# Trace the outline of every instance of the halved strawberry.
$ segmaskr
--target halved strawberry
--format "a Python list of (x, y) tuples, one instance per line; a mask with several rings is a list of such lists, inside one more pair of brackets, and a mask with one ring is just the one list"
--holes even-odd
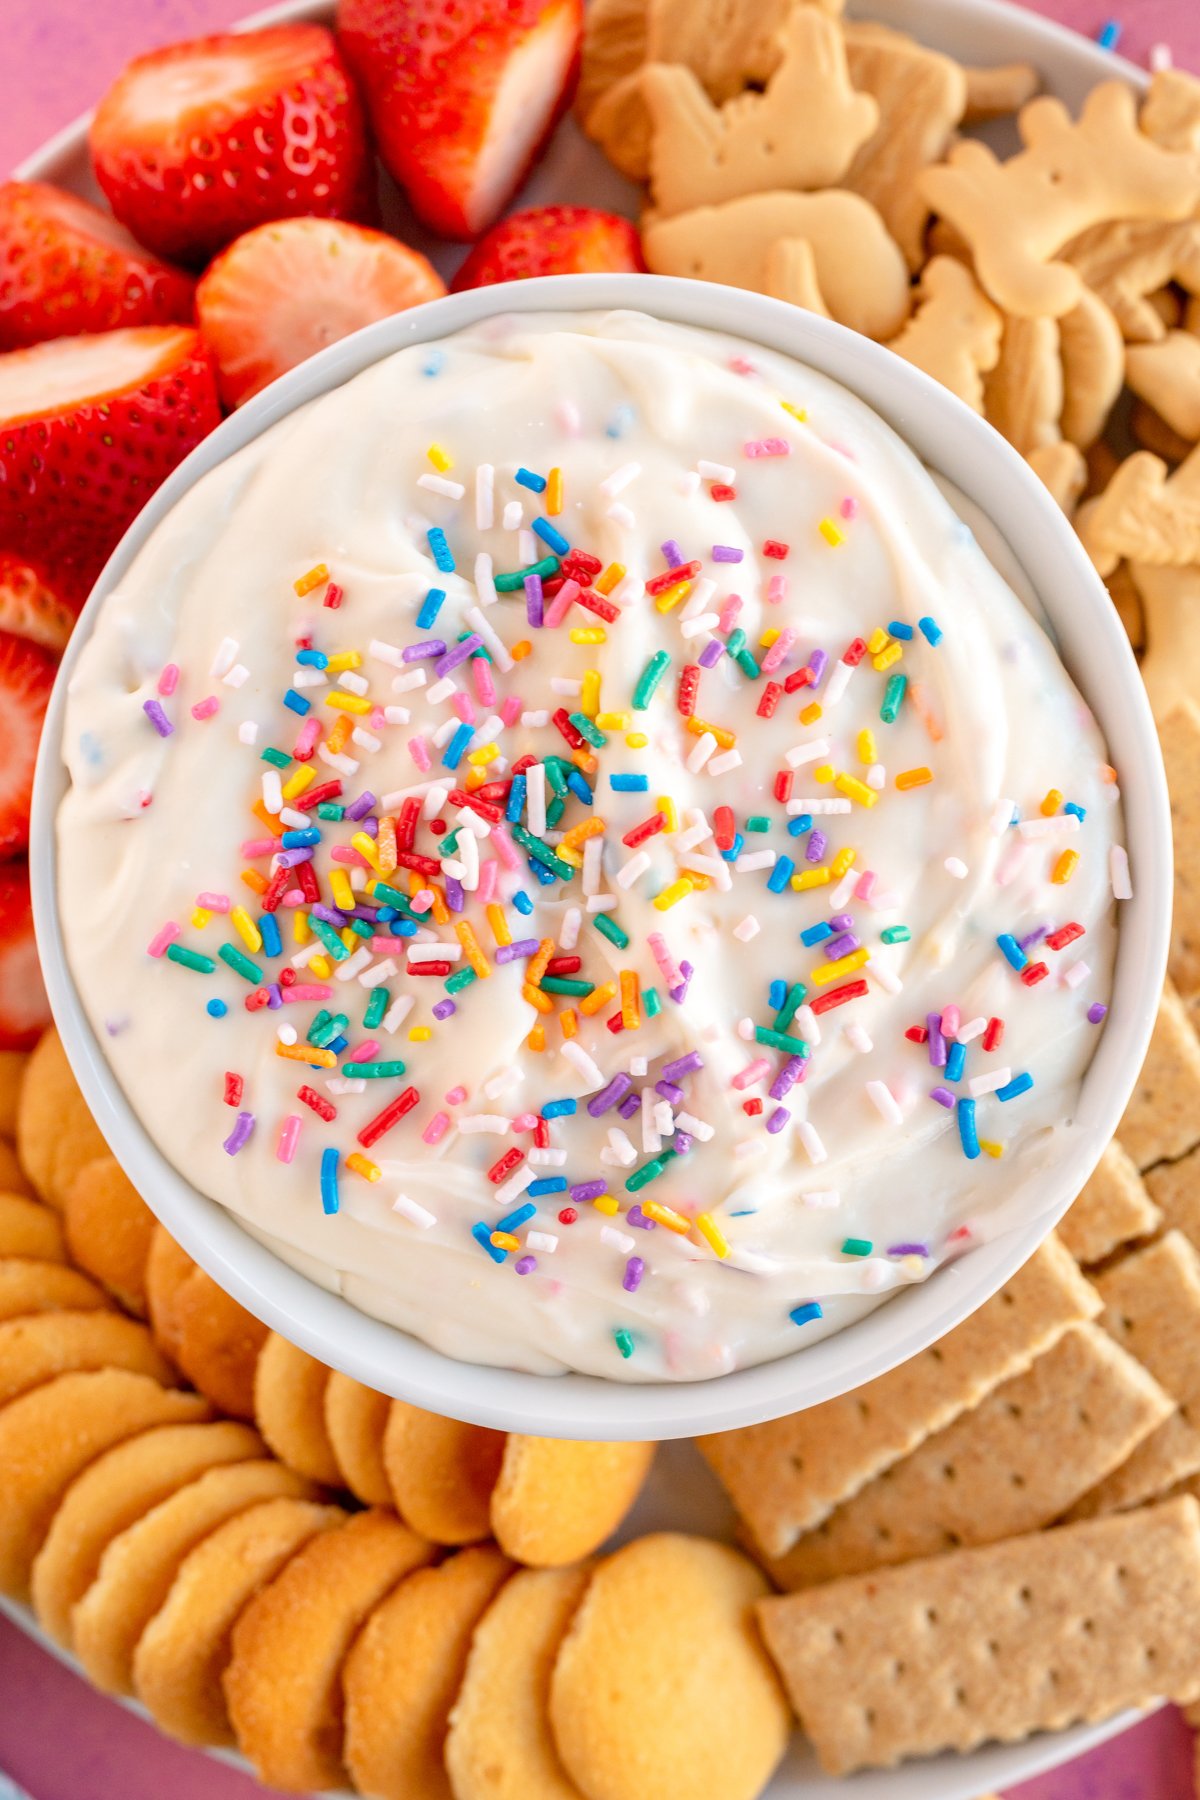
[(148, 254), (111, 216), (76, 196), (45, 183), (0, 183), (0, 350), (23, 347), (52, 337), (104, 331), (125, 326), (187, 322), (192, 317), (193, 278)]
[(104, 96), (92, 122), (90, 142), (97, 178), (119, 220), (158, 254), (200, 263), (243, 231), (270, 219), (307, 214), (342, 218), (371, 216), (374, 178), (361, 104), (330, 32), (318, 25), (292, 24), (247, 33), (215, 35), (155, 50), (134, 60)]
[(0, 865), (0, 1050), (30, 1050), (51, 1021), (33, 929), (28, 868), (23, 858)]
[(0, 763), (0, 860), (25, 850), (29, 841), (30, 804), (38, 743), (57, 666), (56, 660), (39, 646), (0, 629), (0, 742), (5, 747)]
[(56, 654), (65, 647), (84, 596), (69, 596), (51, 586), (45, 574), (30, 562), (7, 551), (0, 551), (0, 629), (29, 640)]
[(519, 211), (498, 222), (474, 247), (451, 282), (454, 291), (507, 281), (556, 274), (598, 272), (643, 272), (645, 268), (638, 231), (626, 218), (586, 206), (552, 205)]
[(424, 222), (448, 237), (472, 238), (491, 224), (514, 195), (569, 98), (577, 67), (583, 0), (381, 0), (338, 0), (336, 23), (344, 55), (363, 88), (382, 159)]
[(0, 355), (0, 545), (47, 566), (73, 595), (84, 595), (129, 523), (168, 474), (220, 420), (214, 366), (198, 332), (185, 327), (146, 327), (60, 339)]
[(424, 256), (381, 232), (336, 221), (295, 218), (264, 226), (244, 235), (215, 260), (198, 285), (196, 306), (202, 330), (217, 359), (221, 395), (233, 407), (318, 350), (370, 323), (444, 294), (445, 285)]

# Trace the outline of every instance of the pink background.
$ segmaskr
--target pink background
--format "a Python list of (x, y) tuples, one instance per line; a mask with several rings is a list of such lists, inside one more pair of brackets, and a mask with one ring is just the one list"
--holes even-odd
[[(99, 1695), (0, 1617), (0, 1768), (27, 1788), (34, 1800), (214, 1800), (262, 1800), (266, 1790), (201, 1754), (183, 1750)], [(0, 108), (0, 172), (9, 169), (96, 100), (130, 56), (151, 46), (222, 27), (244, 14), (253, 0), (15, 0), (1, 8), (7, 93)], [(1121, 1738), (1060, 1771), (1015, 1790), (1011, 1800), (1193, 1800), (1190, 1735), (1176, 1713), (1153, 1717)], [(1151, 45), (1166, 42), (1180, 65), (1200, 70), (1200, 0), (1040, 0), (1036, 9), (1092, 36), (1113, 16), (1123, 24), (1120, 51), (1145, 63)]]

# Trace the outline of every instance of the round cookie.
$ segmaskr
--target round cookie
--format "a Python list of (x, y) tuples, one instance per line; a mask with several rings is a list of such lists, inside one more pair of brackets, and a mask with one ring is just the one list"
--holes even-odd
[(339, 1529), (320, 1534), (287, 1563), (278, 1577), (252, 1599), (233, 1628), (233, 1654), (224, 1676), (224, 1690), (238, 1745), (264, 1784), (299, 1791), (343, 1785), (342, 1667), (350, 1646), (368, 1615), (398, 1582), (432, 1558), (434, 1548), (381, 1509), (357, 1514)]
[(267, 1328), (228, 1294), (190, 1258), (161, 1225), (154, 1226), (145, 1272), (146, 1302), (152, 1328), (160, 1344), (191, 1382), (225, 1413), (247, 1420), (254, 1420), (254, 1379), (259, 1353), (268, 1333)]
[(514, 1566), (491, 1545), (464, 1550), (434, 1568), (420, 1570), (405, 1581), (373, 1612), (347, 1658), (343, 1679), (346, 1706), (345, 1761), (356, 1788), (381, 1800), (453, 1800), (444, 1762), (444, 1746), (450, 1711), (459, 1687), (474, 1627)]
[(583, 1800), (559, 1760), (548, 1717), (550, 1679), (559, 1647), (591, 1576), (591, 1564), (567, 1568), (518, 1570), (502, 1588), (476, 1627), (458, 1697), (451, 1712), (444, 1758), (455, 1800)]
[(251, 1460), (213, 1467), (169, 1496), (111, 1540), (104, 1551), (94, 1580), (72, 1610), (71, 1625), (74, 1651), (92, 1683), (107, 1693), (132, 1693), (132, 1663), (143, 1630), (165, 1600), (182, 1559), (217, 1526), (261, 1500), (278, 1496), (311, 1497), (310, 1486), (293, 1472), (270, 1460)]
[(790, 1716), (779, 1682), (757, 1635), (751, 1606), (770, 1589), (762, 1573), (738, 1551), (709, 1540), (664, 1532), (636, 1540), (599, 1564), (558, 1654), (550, 1687), (550, 1718), (557, 1749), (568, 1774), (590, 1800), (756, 1800), (787, 1747)]
[(27, 1599), (30, 1570), (64, 1492), (88, 1464), (116, 1444), (156, 1425), (206, 1420), (210, 1409), (200, 1396), (166, 1388), (149, 1376), (117, 1368), (66, 1373), (19, 1397), (0, 1411), (0, 1591), (22, 1600)]
[(437, 1416), (397, 1400), (389, 1413), (383, 1444), (384, 1460), (396, 1507), (413, 1529), (439, 1543), (457, 1545), (487, 1538), (491, 1532), (489, 1502), (499, 1474), (505, 1441), (505, 1434)]
[(335, 1370), (330, 1375), (324, 1394), (324, 1417), (326, 1430), (343, 1483), (356, 1497), (368, 1505), (392, 1506), (393, 1500), (383, 1456), (383, 1438), (391, 1403), (388, 1397)]
[(59, 1218), (53, 1211), (36, 1200), (18, 1193), (0, 1192), (0, 1255), (7, 1257), (26, 1257), (63, 1263), (67, 1261), (65, 1239)]
[(232, 1629), (245, 1606), (314, 1535), (341, 1523), (346, 1515), (339, 1508), (281, 1496), (252, 1507), (221, 1526), (192, 1550), (180, 1565), (166, 1599), (143, 1632), (134, 1655), (133, 1674), (135, 1693), (162, 1731), (188, 1745), (232, 1745), (235, 1741), (220, 1680), (231, 1655)]
[(18, 1257), (2, 1257), (0, 1261), (0, 1322), (33, 1314), (69, 1310), (83, 1311), (109, 1309), (111, 1304), (107, 1295), (82, 1273), (57, 1261)]
[(576, 1442), (511, 1434), (506, 1441), (499, 1478), (490, 1498), (491, 1527), (502, 1548), (515, 1560), (533, 1567), (549, 1567), (573, 1563), (595, 1551), (617, 1528), (637, 1498), (653, 1460), (655, 1445), (635, 1443)]
[(144, 1326), (114, 1311), (91, 1309), (27, 1315), (0, 1323), (0, 1405), (60, 1374), (73, 1370), (98, 1370), (111, 1367), (127, 1369), (150, 1376), (161, 1385), (174, 1381), (175, 1375)]
[(106, 1544), (162, 1500), (212, 1466), (246, 1460), (262, 1454), (262, 1442), (252, 1428), (222, 1419), (209, 1423), (164, 1426), (147, 1431), (105, 1453), (88, 1467), (65, 1493), (32, 1569), (33, 1604), (43, 1629), (64, 1646), (71, 1646), (71, 1610), (95, 1579)]
[(281, 1335), (270, 1332), (258, 1357), (254, 1386), (254, 1415), (267, 1444), (282, 1461), (322, 1484), (333, 1487), (341, 1486), (341, 1472), (325, 1426), (324, 1395), (332, 1371)]
[(128, 1311), (144, 1318), (146, 1311), (146, 1266), (155, 1225), (154, 1217), (115, 1159), (107, 1155), (83, 1166), (66, 1192), (63, 1221), (72, 1260), (102, 1283)]
[[(93, 1159), (108, 1155), (108, 1147), (95, 1124), (79, 1090), (56, 1029), (48, 1029), (30, 1055), (20, 1087), (17, 1112), (17, 1149), (21, 1167), (41, 1198), (61, 1212), (69, 1188), (79, 1170)], [(4, 1145), (0, 1139), (0, 1187), (11, 1188), (4, 1166)], [(23, 1191), (26, 1183), (22, 1177), (15, 1191)]]

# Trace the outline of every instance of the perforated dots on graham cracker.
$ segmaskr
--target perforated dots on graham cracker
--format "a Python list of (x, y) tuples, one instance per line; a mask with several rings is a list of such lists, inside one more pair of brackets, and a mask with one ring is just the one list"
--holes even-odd
[(1058, 1234), (1069, 1251), (1082, 1265), (1101, 1263), (1123, 1245), (1151, 1235), (1161, 1218), (1139, 1175), (1138, 1170), (1118, 1140), (1113, 1140), (1104, 1150), (1094, 1172), (1058, 1226)]

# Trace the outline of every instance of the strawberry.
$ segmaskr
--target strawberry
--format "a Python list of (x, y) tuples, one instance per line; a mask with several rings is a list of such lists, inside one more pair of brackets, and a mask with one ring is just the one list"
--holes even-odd
[(50, 338), (146, 324), (185, 322), (192, 318), (193, 279), (143, 250), (111, 216), (76, 196), (43, 183), (0, 183), (0, 350), (25, 346)]
[(64, 648), (72, 630), (78, 609), (73, 597), (54, 589), (38, 567), (7, 551), (0, 551), (0, 630), (34, 642), (56, 654)]
[(26, 849), (29, 840), (30, 806), (37, 747), (57, 665), (55, 658), (39, 646), (0, 629), (0, 739), (5, 749), (0, 765), (0, 859), (6, 859)]
[(34, 935), (27, 863), (22, 859), (0, 864), (0, 1050), (30, 1050), (51, 1021)]
[(638, 230), (625, 218), (589, 207), (568, 205), (552, 205), (516, 212), (492, 227), (471, 251), (450, 284), (455, 291), (530, 277), (589, 272), (643, 272), (645, 268)]
[(155, 252), (187, 262), (202, 262), (242, 232), (264, 221), (289, 216), (363, 217), (370, 212), (374, 175), (360, 102), (330, 32), (317, 25), (293, 24), (253, 32), (206, 37), (154, 51), (134, 60), (106, 93), (93, 119), (90, 141), (96, 176), (118, 219)]
[(445, 285), (424, 256), (379, 231), (335, 221), (296, 218), (261, 227), (239, 238), (208, 268), (197, 289), (197, 310), (202, 330), (217, 359), (222, 397), (235, 407), (283, 373), (331, 343), (372, 322), (444, 294)]
[(343, 53), (362, 85), (384, 163), (425, 223), (449, 238), (474, 238), (496, 219), (517, 190), (569, 99), (577, 67), (583, 0), (338, 0), (336, 22)]
[(75, 599), (84, 595), (130, 522), (167, 475), (221, 419), (212, 359), (195, 329), (177, 326), (136, 328), (56, 340), (0, 355), (0, 543), (15, 554), (51, 563), (55, 577)]

